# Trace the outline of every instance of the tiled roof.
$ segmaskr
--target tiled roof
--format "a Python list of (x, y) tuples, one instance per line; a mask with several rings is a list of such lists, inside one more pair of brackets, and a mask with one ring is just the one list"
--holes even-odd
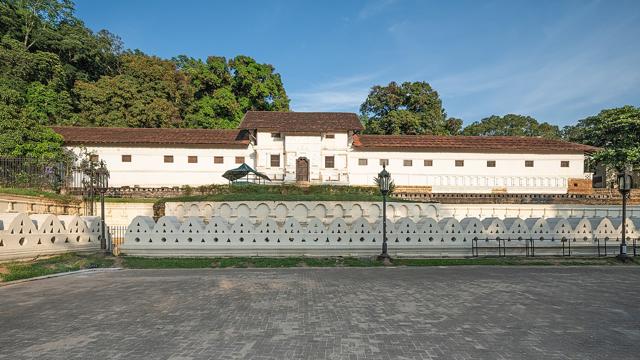
[(515, 151), (525, 153), (586, 153), (597, 151), (595, 147), (563, 141), (536, 137), (502, 136), (442, 136), (420, 135), (354, 135), (353, 145), (358, 150), (373, 150), (404, 149), (434, 151), (483, 152), (510, 152)]
[(267, 131), (290, 132), (331, 132), (361, 130), (364, 129), (356, 114), (352, 113), (326, 112), (281, 112), (259, 111), (249, 111), (245, 115), (239, 127), (241, 129), (255, 129)]
[(248, 135), (245, 131), (234, 129), (187, 129), (165, 128), (119, 128), (97, 127), (51, 127), (54, 131), (63, 137), (65, 144), (72, 145), (113, 144), (126, 144), (139, 145), (146, 144), (169, 145), (200, 145), (234, 147), (246, 147), (249, 143)]

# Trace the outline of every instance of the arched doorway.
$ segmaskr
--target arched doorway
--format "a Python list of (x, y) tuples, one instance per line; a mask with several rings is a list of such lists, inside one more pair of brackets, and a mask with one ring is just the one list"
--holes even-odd
[(301, 157), (296, 160), (296, 181), (301, 182), (308, 182), (309, 180), (309, 161), (306, 157)]

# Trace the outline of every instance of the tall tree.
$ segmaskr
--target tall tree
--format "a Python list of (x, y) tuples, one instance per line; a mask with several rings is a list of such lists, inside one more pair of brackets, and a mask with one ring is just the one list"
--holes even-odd
[(182, 126), (182, 114), (193, 99), (193, 89), (184, 73), (177, 71), (175, 64), (170, 61), (142, 54), (138, 52), (122, 56), (122, 71), (114, 76), (104, 76), (95, 82), (88, 82), (78, 81), (74, 90), (78, 98), (79, 116), (83, 124), (98, 126), (147, 127), (177, 127)]
[(547, 138), (559, 138), (561, 134), (559, 127), (545, 122), (540, 123), (535, 119), (529, 116), (513, 114), (509, 114), (502, 116), (493, 115), (475, 122), (464, 128), (462, 135), (487, 136), (537, 136)]
[(602, 150), (594, 154), (593, 158), (595, 162), (622, 170), (626, 166), (640, 167), (640, 108), (628, 105), (623, 107), (603, 110), (596, 115), (580, 120), (576, 125), (565, 127), (563, 132), (566, 140), (577, 142), (602, 148)]
[(375, 134), (439, 134), (446, 135), (456, 131), (457, 122), (454, 118), (447, 124), (446, 114), (438, 94), (427, 82), (405, 82), (401, 84), (392, 82), (385, 86), (376, 85), (372, 88), (367, 98), (360, 108), (361, 118), (365, 125), (365, 132)]
[(15, 11), (18, 16), (21, 29), (21, 40), (26, 50), (30, 49), (42, 37), (42, 33), (58, 26), (64, 22), (73, 20), (73, 11), (74, 9), (72, 0), (8, 0), (8, 4), (14, 7)]
[(222, 57), (209, 56), (205, 62), (182, 55), (173, 59), (179, 69), (188, 75), (195, 92), (195, 100), (188, 109), (185, 118), (185, 126), (200, 128), (233, 128), (238, 125), (244, 113), (249, 110), (262, 110), (287, 111), (289, 101), (279, 76), (271, 65), (257, 63), (252, 58), (245, 56), (239, 56), (229, 61)]

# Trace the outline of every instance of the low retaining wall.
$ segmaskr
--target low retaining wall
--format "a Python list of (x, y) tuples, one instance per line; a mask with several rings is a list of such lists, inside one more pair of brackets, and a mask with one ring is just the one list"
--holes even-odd
[[(382, 221), (371, 223), (365, 218), (355, 219), (349, 226), (343, 218), (337, 218), (326, 224), (319, 219), (312, 219), (303, 225), (294, 218), (288, 218), (281, 223), (269, 217), (259, 222), (253, 222), (244, 216), (231, 223), (221, 217), (213, 217), (205, 221), (198, 217), (189, 217), (181, 222), (176, 217), (166, 216), (156, 222), (150, 217), (137, 217), (128, 227), (121, 250), (122, 254), (146, 256), (279, 256), (302, 255), (328, 256), (332, 255), (347, 256), (375, 255), (381, 250)], [(439, 219), (424, 218), (417, 222), (409, 218), (402, 218), (395, 222), (387, 221), (389, 251), (392, 256), (472, 256), (472, 244), (477, 242), (482, 251), (492, 248), (497, 248), (508, 241), (511, 247), (520, 246), (523, 252), (529, 239), (536, 240), (536, 254), (559, 254), (565, 243), (570, 243), (573, 253), (595, 255), (594, 245), (600, 240), (609, 242), (609, 247), (615, 249), (620, 240), (621, 218), (504, 218), (488, 218), (481, 220), (477, 218), (465, 218), (460, 221), (451, 217)], [(640, 218), (632, 218), (627, 221), (628, 238), (640, 238)]]
[(49, 255), (68, 252), (78, 252), (95, 251), (100, 248), (100, 226), (101, 222), (99, 217), (80, 217), (76, 215), (69, 215), (35, 214), (29, 215), (22, 213), (2, 213), (0, 217), (0, 260), (6, 260), (28, 258), (44, 255)]
[(16, 195), (0, 194), (0, 213), (25, 213), (29, 214), (46, 213), (60, 215), (80, 215), (82, 212), (82, 205), (80, 202), (76, 203), (62, 203), (47, 199), (29, 196), (20, 196)]
[[(280, 202), (248, 201), (237, 202), (168, 202), (165, 206), (165, 215), (174, 216), (181, 220), (190, 216), (196, 216), (205, 219), (215, 216), (220, 216), (231, 221), (244, 217), (254, 221), (262, 221), (268, 218), (282, 221), (292, 217), (303, 224), (316, 218), (326, 224), (338, 218), (343, 219), (349, 224), (362, 216), (372, 223), (381, 217), (382, 204), (378, 202), (322, 202), (305, 201), (307, 202), (284, 201)], [(620, 206), (561, 205), (525, 204), (457, 204), (390, 202), (387, 206), (387, 217), (393, 221), (408, 217), (416, 221), (426, 217), (438, 218), (453, 217), (459, 220), (468, 217), (476, 217), (480, 219), (495, 217), (503, 218), (514, 217), (526, 218), (535, 217), (551, 218), (556, 217), (613, 217), (620, 216)], [(629, 206), (626, 215), (640, 217), (640, 206)]]

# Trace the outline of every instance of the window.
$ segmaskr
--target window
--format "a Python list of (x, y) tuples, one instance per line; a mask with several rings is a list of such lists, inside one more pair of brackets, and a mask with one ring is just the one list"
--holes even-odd
[(561, 161), (561, 167), (566, 168), (568, 168), (570, 166), (570, 162), (568, 161)]
[(368, 159), (358, 159), (358, 165), (360, 166), (364, 166), (368, 165)]
[(214, 164), (223, 164), (224, 162), (224, 157), (222, 156), (214, 156)]
[(335, 160), (334, 156), (325, 156), (325, 168), (334, 168), (335, 164)]
[(526, 160), (525, 163), (525, 167), (534, 167), (534, 161), (532, 160)]
[(89, 156), (89, 158), (90, 162), (95, 163), (99, 162), (99, 156), (95, 154), (93, 154)]
[(455, 160), (455, 166), (458, 167), (463, 167), (464, 165), (464, 160)]
[(188, 156), (188, 163), (198, 163), (198, 157), (196, 156)]
[(275, 139), (281, 139), (281, 133), (271, 133), (271, 137)]
[(433, 166), (433, 160), (424, 160), (424, 166), (429, 166), (427, 167)]
[(335, 134), (326, 134), (325, 137), (327, 139), (335, 139)]
[(245, 161), (245, 157), (243, 156), (236, 156), (235, 159), (235, 163), (238, 164), (243, 164)]
[(121, 161), (124, 162), (131, 162), (132, 157), (130, 156), (132, 155), (122, 155), (121, 157)]
[(164, 155), (164, 163), (172, 163), (174, 162), (174, 158), (173, 155)]
[(389, 164), (389, 160), (387, 159), (380, 159), (379, 163), (381, 167), (382, 166), (388, 166)]
[(487, 161), (487, 167), (496, 167), (496, 161), (492, 160), (488, 160), (490, 161)]
[(412, 166), (412, 160), (403, 160), (403, 166), (408, 167)]
[(280, 165), (280, 155), (278, 154), (274, 155), (270, 155), (270, 166), (273, 167), (279, 167)]

